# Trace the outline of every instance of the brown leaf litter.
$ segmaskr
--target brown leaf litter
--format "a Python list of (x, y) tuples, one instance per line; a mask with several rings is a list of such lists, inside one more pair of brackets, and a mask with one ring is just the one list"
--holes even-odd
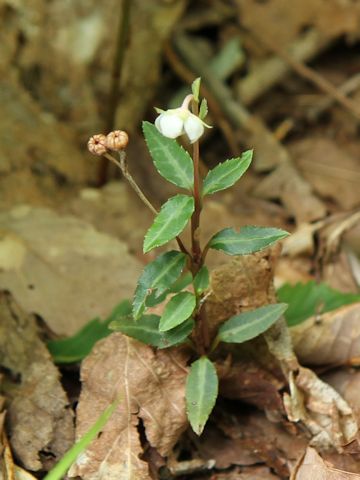
[(310, 478), (313, 480), (356, 480), (360, 479), (360, 474), (347, 472), (334, 468), (326, 463), (324, 461), (314, 448), (308, 447), (303, 458), (297, 467), (293, 472), (291, 476), (291, 480), (309, 480)]
[(328, 139), (320, 137), (311, 137), (292, 144), (291, 151), (298, 166), (305, 179), (311, 184), (316, 192), (324, 198), (330, 198), (334, 200), (341, 209), (349, 210), (356, 207), (360, 204), (360, 190), (356, 188), (360, 181), (360, 174), (358, 170), (358, 159), (344, 151), (344, 148), (340, 148), (337, 143)]
[(83, 362), (81, 370), (82, 390), (77, 411), (77, 422), (76, 435), (79, 439), (96, 420), (101, 413), (118, 394), (122, 400), (100, 435), (78, 459), (71, 469), (70, 476), (75, 478), (78, 474), (85, 480), (93, 480), (102, 478), (118, 480), (124, 479), (141, 480), (150, 479), (147, 463), (141, 459), (143, 448), (140, 439), (138, 428), (143, 424), (146, 437), (151, 447), (155, 447), (162, 456), (168, 456), (188, 424), (185, 409), (185, 379), (187, 375), (186, 355), (178, 350), (154, 350), (150, 347), (120, 334), (116, 333), (97, 343), (91, 354)]
[(0, 215), (0, 288), (8, 290), (25, 311), (35, 313), (42, 317), (49, 327), (56, 333), (71, 335), (90, 320), (98, 316), (104, 318), (122, 299), (131, 297), (142, 268), (139, 262), (127, 253), (127, 246), (118, 240), (96, 230), (90, 224), (71, 216), (61, 216), (48, 209), (25, 206), (20, 206)]
[[(242, 350), (255, 356), (255, 353), (265, 369), (280, 368), (289, 385), (290, 395), (285, 393), (283, 398), (288, 417), (292, 421), (301, 423), (308, 430), (312, 437), (312, 441), (320, 448), (327, 448), (334, 447), (341, 451), (343, 445), (353, 440), (357, 431), (357, 423), (351, 408), (334, 389), (321, 380), (311, 370), (303, 368), (299, 363), (293, 349), (290, 334), (284, 319), (280, 319), (263, 335), (267, 348), (259, 340), (242, 345)], [(273, 283), (273, 271), (278, 249), (273, 249), (266, 252), (231, 260), (228, 265), (220, 268), (213, 273), (208, 305), (210, 326), (214, 329), (226, 319), (237, 313), (255, 308), (265, 304), (277, 302)], [(272, 360), (269, 356), (266, 350), (272, 354)], [(247, 392), (245, 387), (242, 396)], [(241, 356), (239, 360), (241, 366)]]
[(0, 293), (0, 365), (9, 373), (5, 378), (3, 389), (7, 398), (8, 422), (11, 446), (15, 455), (26, 468), (33, 471), (47, 469), (57, 461), (72, 446), (74, 437), (73, 416), (65, 393), (60, 383), (59, 371), (53, 364), (48, 351), (40, 339), (35, 319), (23, 312), (9, 294)]
[(291, 328), (291, 335), (295, 351), (298, 357), (301, 362), (310, 365), (336, 366), (360, 364), (360, 303), (354, 303), (326, 313), (312, 317), (296, 326)]
[(294, 40), (302, 30), (306, 27), (312, 26), (318, 29), (323, 35), (330, 36), (335, 36), (346, 33), (358, 34), (358, 27), (360, 20), (360, 10), (354, 7), (353, 2), (333, 0), (293, 0), (291, 3), (286, 0), (272, 0), (264, 2), (259, 2), (255, 0), (236, 0), (239, 7), (243, 24), (256, 33), (257, 30), (263, 31), (280, 46), (285, 45)]

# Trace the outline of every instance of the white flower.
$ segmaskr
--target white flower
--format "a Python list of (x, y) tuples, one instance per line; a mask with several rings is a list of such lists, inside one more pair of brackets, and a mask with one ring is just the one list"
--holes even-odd
[(188, 137), (191, 143), (195, 142), (204, 134), (204, 126), (211, 128), (200, 119), (200, 118), (189, 111), (188, 107), (193, 95), (189, 95), (185, 98), (181, 107), (161, 112), (155, 121), (155, 125), (159, 132), (166, 137), (174, 139), (185, 133)]

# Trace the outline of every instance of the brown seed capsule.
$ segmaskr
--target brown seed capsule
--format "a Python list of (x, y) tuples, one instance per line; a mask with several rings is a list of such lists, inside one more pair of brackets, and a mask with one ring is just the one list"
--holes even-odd
[(115, 151), (117, 151), (125, 149), (128, 143), (129, 139), (128, 134), (124, 131), (120, 130), (116, 130), (109, 133), (106, 138), (106, 145), (108, 149)]
[(100, 156), (106, 153), (107, 152), (106, 141), (106, 136), (103, 134), (97, 134), (92, 136), (89, 140), (87, 145), (89, 152), (93, 154), (94, 155)]

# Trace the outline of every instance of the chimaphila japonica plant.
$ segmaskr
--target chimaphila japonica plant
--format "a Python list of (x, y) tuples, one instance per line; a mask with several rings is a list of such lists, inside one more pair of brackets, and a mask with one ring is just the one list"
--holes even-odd
[[(103, 155), (118, 166), (144, 203), (155, 215), (154, 222), (145, 235), (143, 247), (144, 254), (175, 239), (179, 248), (162, 253), (145, 267), (139, 279), (129, 314), (118, 319), (110, 326), (115, 330), (157, 348), (165, 348), (187, 343), (193, 347), (194, 354), (186, 384), (186, 400), (188, 417), (194, 431), (200, 435), (215, 404), (218, 393), (218, 380), (215, 366), (211, 359), (220, 342), (231, 343), (243, 343), (261, 334), (277, 321), (286, 309), (286, 304), (272, 304), (232, 317), (220, 326), (215, 337), (210, 339), (205, 307), (210, 282), (205, 260), (209, 249), (219, 250), (228, 255), (246, 255), (262, 250), (289, 234), (281, 229), (252, 226), (246, 226), (237, 231), (232, 228), (226, 228), (214, 234), (204, 247), (200, 242), (201, 215), (203, 200), (208, 196), (232, 186), (239, 180), (249, 167), (252, 159), (252, 151), (246, 151), (238, 158), (233, 158), (219, 164), (202, 179), (199, 172), (199, 140), (207, 126), (204, 121), (207, 111), (207, 104), (205, 98), (199, 103), (200, 78), (192, 84), (192, 94), (187, 96), (180, 108), (165, 111), (157, 110), (159, 115), (154, 124), (143, 122), (143, 132), (156, 169), (167, 180), (186, 191), (168, 199), (158, 212), (139, 188), (128, 171), (124, 149), (128, 140), (125, 132), (115, 131), (106, 136), (98, 135), (91, 138), (88, 145), (90, 151), (98, 155)], [(177, 143), (176, 139), (185, 133), (192, 145), (192, 156)], [(179, 237), (189, 222), (191, 223), (191, 241), (189, 245)], [(166, 301), (162, 315), (148, 314), (147, 309)], [(119, 159), (114, 157), (108, 150), (118, 151)]]

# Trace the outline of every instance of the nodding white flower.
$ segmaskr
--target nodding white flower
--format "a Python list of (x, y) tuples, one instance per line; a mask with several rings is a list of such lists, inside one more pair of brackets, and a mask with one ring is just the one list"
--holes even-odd
[(155, 125), (159, 132), (166, 137), (174, 139), (183, 134), (187, 135), (191, 143), (195, 142), (204, 134), (204, 127), (211, 128), (210, 126), (203, 122), (200, 118), (189, 111), (189, 104), (193, 97), (193, 95), (188, 95), (184, 100), (181, 107), (164, 111), (158, 110), (161, 112), (155, 121)]

